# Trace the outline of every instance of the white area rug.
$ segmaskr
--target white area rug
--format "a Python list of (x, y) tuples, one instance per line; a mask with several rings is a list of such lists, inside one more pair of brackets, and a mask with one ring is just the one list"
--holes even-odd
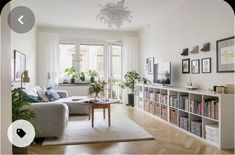
[(103, 113), (101, 112), (96, 112), (95, 115), (95, 121), (94, 128), (91, 127), (91, 123), (88, 119), (87, 117), (82, 116), (76, 116), (70, 117), (70, 120), (68, 126), (65, 131), (64, 136), (58, 139), (45, 139), (43, 143), (43, 145), (55, 145), (78, 144), (86, 144), (90, 143), (109, 142), (120, 142), (127, 141), (148, 140), (152, 140), (155, 138), (151, 135), (144, 129), (131, 120), (124, 116), (120, 116), (120, 114), (116, 114), (116, 115), (112, 113), (111, 121), (111, 125), (109, 128), (107, 117), (104, 121), (103, 117)]

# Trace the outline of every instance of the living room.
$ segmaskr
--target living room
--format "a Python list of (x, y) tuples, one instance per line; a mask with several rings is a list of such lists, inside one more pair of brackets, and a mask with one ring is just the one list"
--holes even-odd
[[(165, 154), (234, 154), (234, 148), (234, 13), (232, 7), (226, 2), (222, 0), (157, 0), (104, 0), (78, 0), (49, 0), (13, 0), (4, 7), (1, 13), (1, 84), (1, 153), (10, 154), (18, 149), (23, 148), (30, 154), (81, 154), (85, 153), (92, 154)], [(31, 121), (35, 134), (25, 134), (33, 140), (21, 147), (14, 142), (14, 132), (9, 139), (9, 126), (15, 121), (24, 119), (22, 112), (18, 116), (15, 112), (15, 100), (21, 92), (31, 97), (40, 96), (39, 104), (33, 97), (27, 104), (29, 110), (25, 119), (32, 116)], [(27, 13), (23, 16), (19, 16), (20, 9)], [(26, 17), (30, 19), (27, 24), (20, 24), (27, 21)], [(22, 30), (19, 26), (27, 25)], [(19, 24), (14, 26), (14, 20)]]

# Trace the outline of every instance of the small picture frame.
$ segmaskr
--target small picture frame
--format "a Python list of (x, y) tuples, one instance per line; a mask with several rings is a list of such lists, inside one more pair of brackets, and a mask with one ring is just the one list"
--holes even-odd
[(201, 63), (202, 73), (211, 73), (211, 58), (203, 58), (202, 60), (201, 58)]
[(234, 64), (235, 64), (234, 60), (235, 62), (234, 54), (235, 56), (234, 47), (234, 36), (232, 37), (220, 40), (219, 39), (216, 43), (216, 47), (217, 63), (217, 72), (220, 73), (234, 72), (235, 70)]
[(182, 74), (186, 74), (190, 73), (190, 59), (189, 58), (187, 59), (183, 59), (182, 62)]
[(13, 74), (14, 78), (14, 82), (20, 82), (21, 78), (21, 74), (26, 70), (26, 55), (16, 50), (14, 50), (14, 76)]
[(154, 57), (150, 57), (152, 58), (147, 58), (146, 61), (147, 65), (146, 70), (147, 68), (147, 74), (149, 75), (153, 75), (154, 61)]
[(191, 73), (194, 74), (199, 74), (200, 72), (200, 60), (198, 59), (194, 59), (196, 60), (192, 60), (191, 63)]

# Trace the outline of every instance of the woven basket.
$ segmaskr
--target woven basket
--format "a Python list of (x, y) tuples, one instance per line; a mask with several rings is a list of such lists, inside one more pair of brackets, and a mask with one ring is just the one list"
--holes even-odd
[(22, 148), (14, 146), (13, 145), (12, 150), (13, 154), (27, 154), (28, 152), (28, 147), (24, 147)]

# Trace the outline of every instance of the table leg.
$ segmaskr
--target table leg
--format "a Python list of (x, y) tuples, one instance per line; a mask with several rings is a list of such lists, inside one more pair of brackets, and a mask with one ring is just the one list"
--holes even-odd
[(108, 120), (109, 126), (111, 126), (111, 122), (110, 111), (110, 104), (108, 107)]
[(105, 120), (105, 108), (103, 108), (103, 117)]
[(88, 118), (90, 121), (91, 117), (90, 119), (91, 115), (91, 105), (89, 105), (89, 107)]
[(91, 117), (92, 121), (92, 127), (94, 127), (94, 109), (91, 105), (92, 115), (92, 119)]

